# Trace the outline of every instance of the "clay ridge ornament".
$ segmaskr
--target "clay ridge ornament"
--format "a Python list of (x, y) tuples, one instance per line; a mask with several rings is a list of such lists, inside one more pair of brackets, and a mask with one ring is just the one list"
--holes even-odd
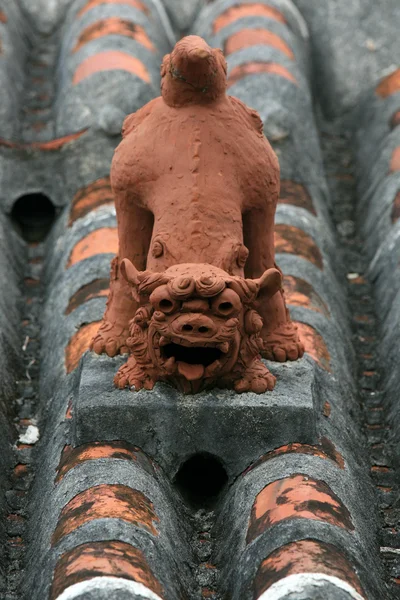
[(212, 386), (233, 387), (239, 392), (252, 390), (258, 393), (273, 389), (275, 380), (260, 359), (260, 355), (277, 361), (294, 360), (302, 356), (304, 349), (286, 308), (281, 283), (281, 274), (274, 262), (274, 217), (279, 194), (279, 163), (263, 132), (262, 123), (257, 113), (237, 99), (226, 94), (226, 62), (220, 49), (211, 49), (201, 37), (188, 36), (178, 42), (172, 52), (164, 57), (161, 69), (161, 95), (125, 119), (122, 132), (123, 138), (115, 152), (111, 170), (111, 181), (115, 198), (119, 239), (119, 256), (112, 261), (110, 292), (103, 321), (91, 344), (93, 351), (111, 356), (129, 351), (131, 356), (115, 377), (116, 386), (151, 389), (158, 380), (168, 381), (184, 392), (196, 392)]

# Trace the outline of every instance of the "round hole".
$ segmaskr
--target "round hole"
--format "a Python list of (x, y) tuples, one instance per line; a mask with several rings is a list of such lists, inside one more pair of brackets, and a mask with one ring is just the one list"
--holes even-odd
[(228, 302), (222, 302), (219, 306), (218, 308), (221, 313), (227, 313), (231, 311), (233, 307), (232, 303)]
[(207, 333), (209, 331), (208, 327), (204, 326), (200, 326), (198, 330), (201, 333)]
[(185, 501), (194, 509), (205, 508), (212, 508), (220, 496), (228, 482), (228, 477), (226, 472), (219, 459), (212, 455), (207, 453), (199, 453), (188, 459), (180, 468), (175, 478), (175, 484)]
[(184, 326), (183, 324), (182, 330), (185, 331), (189, 332), (193, 330), (193, 327), (191, 325), (187, 324), (185, 324)]
[(171, 301), (167, 299), (164, 299), (160, 301), (159, 305), (162, 310), (169, 310), (171, 309), (173, 305)]
[(15, 201), (11, 213), (11, 219), (16, 229), (23, 239), (28, 242), (40, 242), (44, 240), (50, 231), (56, 216), (56, 210), (53, 204), (49, 198), (43, 194), (39, 193), (23, 195)]

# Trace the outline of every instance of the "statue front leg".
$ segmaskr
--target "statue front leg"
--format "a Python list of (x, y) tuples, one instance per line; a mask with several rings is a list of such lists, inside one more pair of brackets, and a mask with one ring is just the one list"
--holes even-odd
[(286, 307), (284, 295), (284, 291), (279, 291), (271, 298), (264, 301), (260, 298), (260, 304), (259, 311), (264, 323), (261, 333), (261, 337), (263, 341), (263, 348), (260, 353), (265, 359), (281, 362), (288, 360), (294, 361), (302, 357), (304, 353), (304, 346), (299, 337), (297, 328), (290, 319), (289, 311)]
[(115, 200), (118, 225), (119, 249), (119, 256), (113, 259), (111, 264), (110, 291), (104, 316), (98, 332), (91, 341), (90, 349), (98, 354), (105, 353), (110, 357), (129, 352), (126, 341), (129, 336), (129, 323), (134, 316), (138, 307), (138, 302), (132, 297), (132, 289), (120, 271), (119, 265), (124, 258), (128, 258), (136, 263), (141, 269), (145, 269), (152, 234), (153, 218), (151, 212), (137, 206), (135, 199), (126, 191), (115, 193)]
[[(260, 354), (265, 358), (280, 362), (301, 358), (304, 352), (304, 347), (298, 335), (297, 328), (292, 322), (285, 303), (284, 292), (280, 290), (270, 298), (267, 291), (261, 290), (256, 302), (255, 307), (262, 319), (263, 325), (260, 337), (264, 343)], [(253, 278), (258, 277), (267, 269), (274, 267), (279, 269), (275, 263), (274, 230), (275, 203), (271, 200), (261, 208), (255, 208), (247, 212), (243, 218), (244, 241), (249, 251), (249, 255), (245, 269), (245, 275)]]

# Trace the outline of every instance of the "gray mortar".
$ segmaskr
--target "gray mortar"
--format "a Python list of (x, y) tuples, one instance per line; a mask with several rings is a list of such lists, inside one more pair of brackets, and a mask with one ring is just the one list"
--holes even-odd
[[(258, 3), (275, 8), (283, 14), (288, 24), (290, 30), (300, 39), (308, 40), (308, 35), (307, 26), (301, 14), (291, 0), (260, 0)], [(229, 8), (233, 6), (237, 5), (237, 0), (216, 0), (203, 8), (194, 24), (193, 29), (199, 36), (208, 37), (212, 34), (212, 25), (215, 18)], [(241, 0), (240, 5), (255, 3), (252, 0)]]
[(56, 243), (52, 253), (47, 259), (46, 264), (46, 282), (50, 283), (50, 278), (52, 284), (59, 278), (65, 276), (70, 255), (73, 249), (78, 242), (91, 233), (102, 228), (116, 228), (116, 222), (115, 209), (113, 205), (100, 207), (74, 222), (71, 227), (65, 227), (68, 216), (68, 211), (64, 214), (58, 231), (59, 235), (54, 235), (51, 241)]
[[(287, 26), (280, 22), (266, 17), (260, 17), (250, 16), (248, 17), (243, 17), (224, 27), (218, 32), (210, 37), (213, 45), (223, 49), (226, 41), (230, 36), (245, 29), (260, 29), (262, 28), (279, 36), (289, 47), (295, 55), (294, 61), (300, 64), (307, 73), (309, 72), (309, 66), (308, 46), (304, 40), (294, 35)], [(286, 57), (285, 53), (280, 53), (282, 57)]]
[[(99, 97), (103, 98), (106, 105), (112, 107), (121, 114), (120, 127), (126, 115), (136, 111), (139, 107), (153, 99), (157, 95), (159, 76), (159, 66), (156, 62), (152, 70), (154, 85), (149, 84), (133, 74), (122, 70), (118, 70), (98, 72), (83, 80), (69, 89), (65, 85), (66, 89), (60, 90), (60, 98), (56, 126), (57, 136), (63, 136), (72, 131), (77, 132), (94, 125), (99, 122), (99, 116), (104, 105), (98, 102)], [(119, 48), (125, 45), (118, 40)], [(124, 93), (120, 94), (123, 88)]]
[(288, 254), (279, 253), (277, 263), (279, 267), (285, 275), (297, 277), (307, 281), (325, 303), (332, 318), (336, 320), (338, 326), (348, 331), (349, 311), (343, 295), (337, 293), (339, 284), (332, 271), (328, 265), (323, 271), (304, 258)]
[[(106, 540), (120, 540), (142, 550), (154, 574), (172, 597), (178, 597), (177, 591), (184, 581), (185, 586), (190, 586), (191, 580), (188, 566), (193, 562), (187, 543), (185, 531), (181, 526), (182, 514), (176, 514), (180, 506), (179, 500), (170, 491), (167, 496), (163, 490), (165, 483), (160, 485), (160, 472), (156, 477), (152, 477), (132, 462), (125, 460), (105, 459), (85, 462), (69, 472), (48, 498), (46, 512), (38, 522), (35, 529), (35, 546), (41, 548), (40, 557), (41, 568), (36, 564), (32, 574), (38, 589), (34, 598), (47, 597), (48, 590), (56, 564), (61, 555), (81, 544)], [(50, 550), (48, 546), (50, 538), (55, 529), (60, 510), (77, 494), (86, 489), (100, 484), (116, 484), (123, 485), (142, 491), (153, 503), (160, 521), (155, 524), (158, 533), (156, 537), (144, 529), (119, 519), (98, 519), (88, 522), (61, 539), (59, 543)], [(43, 572), (41, 584), (37, 578), (38, 571)]]
[(331, 368), (333, 373), (333, 377), (339, 379), (342, 386), (350, 385), (352, 378), (352, 371), (354, 367), (354, 350), (352, 346), (349, 334), (345, 336), (338, 326), (333, 320), (329, 320), (319, 313), (302, 307), (292, 306), (290, 313), (293, 320), (305, 323), (313, 327), (322, 337), (328, 349), (331, 359)]
[[(270, 78), (278, 77), (292, 86), (299, 87), (303, 93), (307, 96), (308, 92), (307, 80), (303, 71), (299, 65), (277, 49), (273, 47), (261, 45), (255, 45), (250, 47), (241, 49), (236, 52), (229, 55), (226, 58), (228, 66), (228, 78), (230, 72), (235, 67), (240, 66), (249, 62), (274, 62), (278, 63), (284, 67), (294, 76), (298, 83), (298, 86), (285, 78), (278, 75), (270, 74), (265, 74)], [(253, 75), (248, 76), (253, 78)], [(258, 76), (263, 78), (263, 75)]]
[(400, 6), (397, 0), (386, 0), (380, 3), (373, 0), (337, 0), (333, 3), (329, 0), (320, 0), (314, 3), (307, 0), (293, 0), (304, 16), (310, 29), (314, 63), (315, 88), (327, 117), (333, 118), (352, 108), (357, 102), (363, 91), (376, 84), (378, 80), (394, 68), (394, 64), (400, 52), (400, 45), (398, 33), (398, 24), (400, 17)]
[(333, 231), (329, 222), (325, 223), (322, 219), (318, 219), (309, 212), (287, 204), (280, 204), (277, 208), (275, 219), (275, 224), (284, 224), (299, 228), (313, 239), (322, 255), (323, 261), (323, 268), (329, 264), (338, 271), (338, 258), (334, 250), (335, 248)]
[(371, 198), (379, 184), (386, 175), (389, 175), (390, 160), (394, 149), (399, 146), (400, 138), (400, 133), (397, 128), (392, 131), (378, 147), (375, 159), (372, 164), (366, 165), (363, 178), (359, 180), (358, 185), (359, 194), (363, 203)]
[(30, 29), (30, 25), (25, 20), (17, 4), (6, 0), (0, 0), (0, 8), (7, 17), (8, 21), (5, 23), (0, 23), (0, 34), (2, 49), (2, 56), (0, 62), (0, 79), (2, 83), (1, 88), (0, 111), (0, 136), (7, 139), (13, 138), (18, 130), (19, 121), (18, 116), (21, 99), (24, 83), (24, 70), (23, 66), (25, 62), (28, 50), (28, 46), (25, 35), (25, 31)]
[(273, 75), (252, 75), (243, 78), (229, 88), (229, 93), (237, 97), (258, 111), (264, 124), (266, 136), (273, 145), (280, 161), (282, 178), (304, 183), (309, 189), (312, 197), (323, 195), (324, 201), (322, 206), (317, 203), (317, 207), (326, 212), (328, 197), (324, 176), (320, 149), (312, 112), (312, 106), (307, 84), (308, 74), (307, 44), (293, 35), (287, 27), (269, 19), (260, 19), (252, 17), (245, 17), (224, 28), (217, 35), (211, 35), (211, 31), (207, 30), (209, 42), (213, 45), (220, 45), (225, 36), (244, 27), (269, 22), (268, 28), (280, 34), (288, 42), (292, 39), (292, 47), (296, 43), (296, 62), (292, 61), (276, 49), (265, 46), (255, 46), (238, 51), (228, 57), (228, 64), (230, 68), (248, 61), (257, 60), (267, 61), (272, 60), (284, 65), (294, 73), (300, 83), (300, 87), (281, 77)]
[(143, 4), (150, 10), (150, 17), (148, 17), (141, 11), (131, 6), (127, 6), (115, 4), (110, 6), (100, 5), (94, 7), (78, 18), (79, 11), (86, 5), (87, 0), (77, 0), (72, 2), (64, 20), (61, 25), (61, 30), (64, 35), (70, 31), (78, 27), (83, 29), (90, 21), (110, 16), (118, 16), (131, 18), (135, 22), (144, 26), (147, 32), (153, 32), (159, 50), (164, 52), (167, 47), (174, 43), (174, 38), (169, 20), (165, 10), (160, 0), (142, 0)]
[(204, 0), (192, 0), (189, 2), (182, 2), (182, 0), (164, 0), (163, 2), (177, 38), (178, 40), (181, 36), (190, 34), (193, 30), (192, 25), (204, 2)]
[(273, 392), (260, 395), (249, 393), (239, 395), (227, 390), (215, 390), (190, 396), (183, 396), (176, 390), (165, 384), (157, 384), (152, 392), (142, 390), (138, 392), (116, 390), (113, 385), (113, 376), (117, 367), (124, 362), (124, 358), (112, 359), (87, 353), (82, 361), (81, 380), (73, 399), (75, 415), (74, 424), (74, 446), (100, 438), (105, 440), (124, 439), (140, 447), (161, 465), (168, 477), (173, 478), (184, 461), (196, 453), (207, 452), (220, 459), (231, 481), (259, 456), (267, 451), (295, 439), (307, 443), (315, 443), (316, 437), (312, 394), (311, 390), (314, 373), (313, 362), (306, 360), (286, 364), (268, 363), (268, 367), (277, 377), (277, 386)]
[(120, 4), (100, 4), (85, 12), (82, 16), (77, 17), (76, 6), (76, 2), (72, 9), (62, 23), (63, 37), (61, 44), (61, 55), (68, 55), (74, 47), (80, 34), (84, 29), (102, 19), (113, 17), (117, 17), (129, 20), (138, 25), (144, 28), (147, 34), (154, 45), (156, 50), (153, 56), (157, 57), (168, 49), (165, 31), (160, 27), (160, 23), (157, 18), (151, 17), (147, 17), (145, 13), (140, 10), (128, 5)]
[(105, 298), (96, 298), (81, 306), (63, 319), (64, 323), (63, 327), (56, 327), (54, 320), (51, 326), (48, 321), (44, 320), (42, 330), (43, 337), (42, 350), (42, 367), (41, 372), (42, 400), (43, 410), (46, 409), (46, 401), (52, 393), (54, 388), (54, 382), (63, 378), (66, 374), (65, 357), (65, 348), (72, 337), (82, 325), (96, 321), (100, 321), (104, 313), (105, 305)]
[[(78, 139), (66, 145), (59, 151), (22, 150), (0, 149), (0, 203), (5, 213), (10, 213), (15, 200), (24, 195), (37, 192), (46, 194), (57, 208), (69, 204), (75, 193), (84, 186), (109, 173), (112, 156), (115, 148), (119, 141), (119, 137), (109, 136), (99, 127), (88, 132)], [(99, 156), (99, 145), (103, 149)]]
[(281, 600), (309, 600), (309, 598), (329, 598), (329, 600), (354, 600), (354, 596), (353, 593), (347, 593), (347, 591), (341, 590), (335, 585), (328, 581), (309, 583), (301, 587), (303, 589), (290, 592), (281, 597)]
[[(66, 232), (67, 210), (60, 219), (48, 243), (47, 278), (48, 289), (43, 336), (42, 396), (43, 416), (48, 413), (41, 451), (32, 509), (28, 596), (41, 576), (40, 588), (45, 598), (58, 553), (77, 544), (116, 535), (144, 546), (167, 583), (175, 590), (174, 576), (190, 555), (186, 541), (190, 528), (182, 505), (167, 478), (153, 478), (121, 460), (92, 460), (68, 473), (62, 483), (54, 489), (53, 479), (64, 444), (122, 438), (147, 449), (152, 458), (157, 457), (171, 480), (183, 461), (195, 452), (205, 450), (222, 457), (232, 480), (257, 458), (276, 446), (295, 441), (315, 443), (325, 434), (345, 457), (346, 471), (315, 457), (289, 456), (273, 459), (234, 483), (228, 494), (234, 501), (219, 506), (221, 560), (225, 567), (238, 565), (237, 573), (232, 575), (235, 598), (250, 598), (250, 578), (266, 553), (288, 541), (314, 536), (347, 548), (351, 557), (363, 561), (362, 582), (375, 591), (373, 579), (377, 577), (374, 504), (357, 424), (357, 410), (354, 400), (354, 384), (349, 372), (352, 365), (345, 317), (337, 323), (309, 310), (292, 308), (292, 316), (309, 323), (323, 334), (331, 352), (334, 376), (329, 375), (308, 358), (293, 364), (268, 364), (278, 378), (277, 391), (260, 397), (248, 394), (242, 396), (219, 390), (183, 399), (174, 389), (159, 384), (153, 393), (114, 390), (112, 375), (125, 358), (112, 359), (86, 354), (78, 370), (65, 378), (64, 349), (76, 326), (101, 318), (105, 299), (93, 299), (60, 321), (70, 296), (94, 274), (108, 274), (109, 255), (94, 257), (64, 270), (71, 248), (91, 230), (116, 224), (112, 210), (104, 208), (78, 221)], [(286, 62), (278, 51), (265, 53), (265, 47), (235, 53), (228, 62), (270, 58), (295, 69), (301, 88), (275, 76), (246, 77), (230, 88), (230, 92), (258, 109), (281, 160), (282, 177), (303, 183), (310, 191), (324, 225), (300, 209), (280, 207), (278, 217), (288, 224), (301, 224), (317, 241), (324, 254), (324, 270), (320, 272), (300, 258), (282, 254), (278, 260), (303, 268), (300, 272), (309, 274), (345, 315), (343, 286), (336, 281), (328, 263), (339, 271), (327, 210), (329, 202), (304, 66)], [(242, 498), (248, 509), (244, 513), (239, 491), (243, 481), (254, 481), (255, 488), (301, 465), (305, 472), (328, 480), (349, 509), (358, 533), (347, 534), (323, 523), (292, 520), (275, 527), (245, 553), (244, 560), (232, 556), (241, 549), (223, 538), (231, 526), (223, 527), (224, 519), (234, 522), (235, 534), (243, 537), (246, 528), (243, 524), (254, 496), (249, 493)], [(103, 117), (108, 134), (94, 125), (85, 136), (56, 153), (20, 153), (19, 176), (11, 168), (16, 152), (3, 152), (8, 161), (0, 182), (6, 181), (11, 197), (4, 200), (10, 208), (16, 190), (29, 187), (13, 180), (36, 182), (53, 193), (59, 206), (67, 205), (77, 190), (108, 173), (119, 118), (118, 98), (112, 99), (109, 116)], [(91, 485), (139, 481), (164, 517), (163, 545), (152, 551), (149, 534), (114, 519), (88, 523), (63, 539), (55, 550), (48, 547), (58, 514), (73, 495)], [(289, 2), (276, 1), (271, 4), (284, 12), (294, 32), (305, 31)], [(86, 122), (86, 116), (75, 115), (72, 110), (59, 113), (59, 131), (69, 131), (72, 123)], [(211, 4), (198, 19), (207, 28), (205, 14), (217, 14), (234, 1)], [(72, 433), (64, 417), (69, 398), (73, 399)], [(72, 6), (65, 34), (83, 1)], [(322, 411), (325, 400), (332, 405), (331, 417), (324, 417)], [(86, 93), (96, 97), (94, 78)], [(85, 98), (77, 106), (77, 112), (86, 110)], [(254, 428), (246, 407), (254, 409)], [(211, 416), (217, 412), (225, 415), (221, 422)], [(163, 550), (172, 557), (161, 564)], [(189, 575), (184, 586), (192, 592)], [(138, 96), (137, 103), (145, 102), (144, 96)], [(125, 87), (126, 78), (117, 81)]]
[[(99, 105), (97, 101), (100, 96), (105, 104), (115, 107), (125, 115), (131, 113), (155, 96), (159, 85), (159, 67), (163, 53), (169, 47), (165, 37), (156, 25), (157, 21), (151, 21), (139, 10), (128, 6), (100, 5), (77, 19), (74, 14), (64, 26), (64, 34), (59, 62), (59, 83), (56, 107), (59, 114), (57, 121), (58, 134), (62, 135), (95, 124), (98, 120)], [(72, 85), (72, 77), (79, 64), (88, 57), (105, 50), (118, 50), (135, 56), (146, 66), (152, 81), (151, 85), (128, 72), (115, 70), (95, 74), (76, 85)], [(110, 35), (87, 43), (79, 50), (71, 55), (71, 51), (83, 29), (101, 19), (114, 16), (131, 20), (144, 28), (158, 50), (155, 54), (136, 41), (117, 35)]]
[(220, 541), (217, 552), (226, 552), (230, 548), (232, 553), (239, 553), (246, 550), (246, 538), (251, 510), (257, 494), (272, 482), (297, 474), (307, 475), (311, 478), (324, 481), (338, 497), (350, 513), (351, 520), (355, 530), (350, 534), (366, 541), (359, 544), (359, 551), (363, 552), (364, 547), (376, 550), (376, 525), (371, 528), (370, 509), (360, 500), (366, 496), (370, 496), (369, 486), (365, 478), (355, 479), (353, 468), (348, 465), (343, 470), (332, 460), (304, 454), (290, 453), (269, 459), (238, 478), (231, 487), (222, 503), (217, 507), (215, 531), (216, 538)]
[(97, 279), (103, 278), (108, 279), (110, 270), (111, 254), (100, 254), (81, 261), (58, 273), (58, 277), (55, 277), (47, 298), (49, 314), (53, 311), (64, 315), (71, 298), (81, 287), (86, 285)]
[(355, 535), (346, 531), (339, 527), (332, 526), (325, 522), (302, 519), (292, 519), (278, 523), (247, 546), (239, 560), (226, 563), (231, 565), (230, 573), (221, 571), (221, 579), (225, 574), (231, 593), (232, 600), (252, 600), (253, 582), (261, 562), (272, 552), (289, 543), (306, 539), (319, 540), (333, 545), (347, 556), (351, 565), (355, 568), (371, 600), (380, 597), (384, 600), (385, 596), (378, 596), (382, 591), (379, 580), (376, 576), (376, 565), (375, 560), (376, 548), (368, 557), (363, 549), (364, 541), (360, 541)]
[(352, 114), (353, 128), (355, 121), (358, 126), (354, 134), (354, 140), (357, 147), (357, 157), (358, 159), (357, 170), (358, 174), (369, 175), (362, 172), (369, 167), (374, 163), (377, 154), (382, 143), (390, 132), (390, 120), (394, 113), (400, 109), (400, 92), (392, 94), (387, 98), (383, 99), (375, 94), (374, 92), (369, 90), (368, 94), (364, 95), (355, 109)]
[[(124, 117), (139, 108), (158, 94), (159, 82), (159, 66), (162, 53), (168, 50), (171, 42), (170, 26), (164, 10), (158, 1), (147, 2), (152, 12), (151, 21), (139, 11), (126, 6), (100, 6), (84, 14), (82, 19), (76, 19), (76, 13), (85, 3), (71, 3), (58, 36), (64, 36), (58, 72), (58, 101), (54, 107), (56, 113), (54, 137), (61, 136), (90, 127), (89, 131), (80, 138), (68, 144), (56, 152), (33, 149), (10, 149), (5, 147), (0, 149), (0, 189), (7, 190), (7, 195), (0, 199), (5, 212), (9, 212), (15, 200), (25, 194), (37, 192), (46, 194), (56, 206), (63, 206), (69, 202), (75, 192), (86, 183), (94, 182), (96, 172), (101, 172), (101, 176), (108, 174), (113, 151), (119, 140), (119, 133)], [(14, 61), (0, 61), (0, 68), (8, 69), (1, 75), (7, 81), (12, 77), (12, 85), (3, 87), (11, 92), (15, 89), (15, 97), (2, 99), (0, 110), (4, 127), (0, 134), (7, 139), (20, 141), (22, 133), (13, 129), (20, 121), (18, 114), (20, 97), (23, 90), (25, 77), (23, 67), (28, 49), (22, 42), (29, 26), (15, 8), (7, 5), (5, 12), (10, 16), (6, 27), (0, 24), (0, 29), (6, 29), (1, 42)], [(157, 41), (158, 53), (154, 54), (133, 41), (112, 36), (86, 44), (81, 50), (66, 61), (61, 59), (74, 42), (81, 27), (105, 16), (129, 17), (146, 28), (151, 39)], [(98, 73), (74, 86), (70, 86), (71, 70), (77, 62), (95, 51), (109, 48), (120, 49), (138, 55), (148, 69), (154, 81), (154, 85), (147, 84), (135, 76), (122, 71)], [(35, 2), (29, 10), (35, 17), (42, 7)], [(57, 17), (61, 19), (65, 8), (63, 4)], [(49, 12), (55, 17), (56, 7), (52, 5)], [(100, 95), (103, 100), (100, 105), (97, 101)], [(28, 35), (34, 40), (34, 35), (31, 31)]]
[(364, 222), (361, 228), (363, 236), (368, 240), (368, 250), (370, 255), (386, 238), (393, 225), (391, 221), (391, 211), (393, 202), (400, 185), (400, 174), (396, 172), (390, 175), (385, 172), (380, 178), (376, 185), (372, 194), (368, 194), (369, 198), (369, 206), (360, 211), (360, 216)]
[[(49, 406), (48, 425), (45, 429), (41, 440), (37, 473), (30, 510), (30, 541), (27, 564), (28, 571), (24, 586), (24, 598), (47, 598), (56, 562), (61, 554), (83, 543), (115, 539), (124, 541), (142, 549), (156, 577), (161, 581), (171, 598), (180, 597), (179, 585), (189, 590), (193, 588), (189, 567), (193, 561), (188, 543), (189, 531), (185, 508), (159, 468), (155, 463), (153, 475), (136, 462), (123, 459), (100, 459), (85, 461), (68, 472), (58, 484), (53, 484), (64, 445), (70, 443), (69, 434), (70, 422), (64, 419), (68, 401), (73, 389), (73, 380), (77, 378), (76, 372), (66, 379)], [(118, 519), (101, 519), (89, 522), (63, 538), (50, 550), (49, 541), (55, 529), (60, 512), (69, 501), (79, 493), (89, 488), (103, 483), (125, 485), (142, 491), (154, 504), (155, 510), (160, 519), (155, 525), (160, 534), (155, 538), (148, 532)], [(42, 503), (45, 495), (47, 503)]]
[(25, 248), (2, 214), (0, 220), (0, 281), (4, 283), (3, 288), (7, 287), (7, 294), (1, 294), (0, 301), (0, 379), (1, 383), (0, 400), (0, 449), (1, 463), (0, 486), (0, 593), (4, 592), (6, 581), (7, 558), (6, 553), (6, 514), (9, 509), (6, 499), (6, 493), (9, 487), (10, 470), (13, 465), (13, 457), (12, 444), (15, 440), (16, 432), (12, 424), (11, 420), (14, 415), (13, 404), (17, 393), (16, 382), (21, 375), (22, 365), (20, 346), (20, 320), (19, 301), (20, 291), (19, 286), (22, 273), (22, 264), (25, 252)]

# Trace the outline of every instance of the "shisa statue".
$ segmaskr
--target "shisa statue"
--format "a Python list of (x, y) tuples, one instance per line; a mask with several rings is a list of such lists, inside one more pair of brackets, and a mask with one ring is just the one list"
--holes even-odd
[(221, 50), (211, 48), (201, 37), (189, 36), (178, 41), (171, 53), (164, 57), (161, 69), (161, 95), (125, 119), (122, 131), (123, 139), (115, 151), (111, 171), (111, 181), (115, 198), (119, 239), (119, 256), (112, 261), (110, 292), (103, 321), (90, 346), (97, 353), (105, 352), (110, 356), (129, 351), (131, 355), (115, 376), (116, 386), (151, 389), (157, 381), (169, 382), (185, 393), (194, 393), (214, 386), (232, 388), (239, 392), (251, 391), (261, 393), (274, 388), (275, 378), (261, 360), (261, 356), (276, 361), (295, 360), (302, 356), (304, 349), (294, 325), (290, 320), (281, 286), (281, 273), (274, 263), (274, 218), (279, 192), (279, 163), (263, 132), (263, 126), (258, 113), (236, 98), (227, 95), (227, 65)]

